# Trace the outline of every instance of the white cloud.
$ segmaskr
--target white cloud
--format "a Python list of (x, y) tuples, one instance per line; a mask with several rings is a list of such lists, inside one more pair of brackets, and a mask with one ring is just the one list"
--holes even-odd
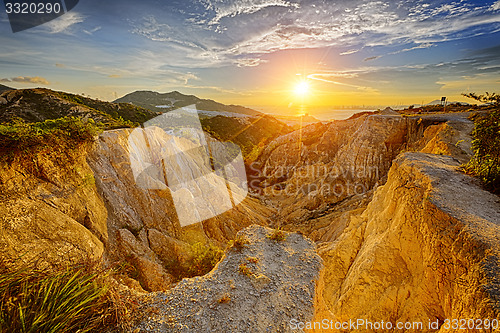
[(491, 4), (490, 10), (494, 11), (499, 10), (500, 10), (500, 1), (496, 1), (492, 6)]
[(96, 32), (102, 29), (102, 27), (100, 26), (98, 26), (90, 30), (85, 30), (84, 28), (83, 32), (89, 35), (93, 35)]
[(260, 65), (260, 64), (268, 62), (268, 60), (261, 59), (255, 58), (241, 58), (243, 59), (239, 59), (235, 60), (235, 64), (236, 63), (238, 67), (255, 67)]
[(58, 33), (69, 33), (71, 27), (76, 24), (84, 22), (85, 17), (75, 11), (71, 11), (45, 24), (45, 25), (49, 30), (49, 32), (53, 34)]
[(358, 52), (361, 50), (355, 49), (350, 49), (352, 50), (345, 51), (340, 53), (339, 55), (350, 55)]
[(14, 82), (26, 84), (33, 84), (31, 83), (37, 84), (48, 85), (50, 84), (48, 80), (42, 77), (37, 77), (39, 76), (33, 77), (29, 77), (17, 76), (19, 77), (9, 78), (4, 78), (0, 80), (0, 82)]
[(175, 66), (198, 67), (209, 67), (233, 64), (240, 66), (255, 66), (263, 62), (255, 60), (266, 54), (282, 50), (339, 46), (347, 48), (341, 55), (353, 54), (366, 47), (383, 45), (400, 46), (393, 54), (431, 47), (440, 42), (469, 37), (486, 31), (477, 29), (488, 24), (500, 23), (500, 13), (489, 10), (489, 6), (475, 7), (462, 0), (445, 4), (430, 1), (426, 3), (409, 0), (403, 0), (396, 2), (384, 1), (340, 0), (334, 3), (322, 0), (304, 0), (297, 4), (298, 0), (194, 0), (202, 4), (207, 10), (202, 13), (191, 13), (185, 20), (185, 25), (176, 25), (157, 17), (147, 17), (133, 28), (133, 32), (154, 41), (169, 44), (170, 62), (176, 61)]
[(252, 14), (268, 7), (292, 7), (297, 8), (300, 6), (297, 4), (282, 0), (228, 0), (201, 0), (200, 2), (204, 4), (208, 10), (213, 10), (216, 14), (214, 18), (208, 24), (218, 24), (220, 20), (226, 17), (233, 17), (244, 14)]

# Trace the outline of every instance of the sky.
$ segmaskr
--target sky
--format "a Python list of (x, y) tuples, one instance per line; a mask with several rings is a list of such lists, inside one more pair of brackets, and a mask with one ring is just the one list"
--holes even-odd
[[(258, 109), (292, 113), (301, 106), (309, 110), (334, 108), (345, 105), (372, 106), (421, 104), (446, 96), (451, 100), (467, 101), (460, 93), (500, 92), (500, 0), (464, 1), (400, 0), (393, 1), (327, 0), (188, 0), (170, 1), (148, 0), (80, 0), (74, 9), (54, 20), (29, 30), (13, 33), (4, 10), (0, 15), (0, 83), (16, 88), (42, 87), (86, 95), (110, 101), (136, 90), (151, 90), (161, 92), (177, 91), (230, 104), (240, 104)], [(307, 91), (301, 91), (296, 86), (307, 85)]]

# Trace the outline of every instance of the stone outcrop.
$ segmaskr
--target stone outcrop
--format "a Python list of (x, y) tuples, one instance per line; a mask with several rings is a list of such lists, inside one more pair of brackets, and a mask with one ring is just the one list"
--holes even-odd
[(128, 263), (137, 269), (137, 278), (145, 290), (166, 290), (173, 281), (167, 266), (177, 265), (190, 259), (190, 246), (196, 243), (225, 245), (239, 230), (252, 224), (266, 225), (273, 210), (265, 207), (257, 200), (248, 197), (237, 207), (221, 215), (194, 225), (182, 228), (178, 221), (169, 190), (144, 190), (137, 185), (130, 167), (128, 137), (131, 130), (104, 131), (91, 147), (83, 147), (76, 152), (69, 152), (67, 158), (57, 158), (39, 154), (34, 162), (37, 167), (36, 172), (21, 164), (2, 164), (0, 175), (0, 194), (2, 198), (0, 205), (1, 225), (0, 249), (4, 259), (15, 260), (21, 256), (24, 262), (40, 261), (45, 265), (56, 265), (85, 260), (104, 260), (107, 264)]
[(177, 286), (167, 292), (153, 293), (143, 298), (142, 313), (148, 314), (137, 327), (137, 331), (162, 332), (297, 332), (292, 329), (294, 324), (313, 320), (316, 284), (322, 266), (321, 259), (315, 251), (315, 244), (299, 234), (288, 234), (284, 241), (270, 240), (273, 230), (258, 226), (252, 226), (241, 231), (237, 237), (247, 239), (248, 243), (240, 250), (233, 248), (229, 249), (223, 258), (211, 272), (205, 276), (182, 280)]
[(102, 256), (108, 239), (107, 224), (107, 212), (104, 204), (96, 189), (93, 171), (88, 166), (83, 155), (69, 154), (57, 159), (40, 154), (26, 165), (17, 162), (10, 164), (2, 163), (0, 167), (0, 226), (1, 230), (0, 251), (4, 259), (29, 263), (37, 262), (40, 266), (64, 264), (84, 260), (98, 260)]
[[(138, 267), (143, 287), (148, 290), (164, 290), (171, 280), (168, 272), (160, 268), (180, 264), (189, 258), (190, 245), (199, 242), (206, 244), (214, 242), (223, 246), (229, 239), (233, 239), (238, 231), (252, 224), (266, 225), (273, 210), (265, 207), (257, 200), (247, 197), (242, 203), (226, 213), (193, 225), (182, 227), (179, 222), (169, 188), (154, 190), (141, 188), (134, 178), (130, 163), (128, 137), (132, 130), (114, 130), (103, 133), (88, 157), (88, 161), (95, 174), (96, 183), (100, 193), (106, 204), (108, 215), (107, 219), (109, 240), (106, 250), (107, 259), (111, 261), (125, 260)], [(126, 239), (127, 247), (122, 239)], [(148, 281), (148, 277), (156, 281)], [(138, 260), (142, 265), (137, 265)]]
[(457, 171), (459, 164), (453, 157), (418, 153), (407, 153), (396, 159), (389, 173), (387, 183), (377, 189), (372, 200), (362, 214), (351, 218), (343, 233), (333, 242), (324, 243), (319, 250), (325, 264), (321, 295), (324, 299), (326, 306), (318, 310), (318, 318), (334, 318), (341, 321), (362, 318), (374, 321), (389, 320), (393, 322), (440, 320), (458, 318), (500, 318), (500, 282), (498, 278), (499, 264), (500, 215), (498, 197), (483, 190), (474, 179)]
[(401, 150), (407, 148), (407, 143), (417, 138), (427, 124), (419, 123), (417, 119), (403, 117), (399, 115), (367, 115), (343, 121), (337, 121), (326, 124), (315, 124), (281, 137), (271, 142), (258, 159), (256, 165), (259, 169), (265, 196), (275, 201), (278, 206), (282, 207), (280, 216), (284, 224), (301, 222), (313, 218), (313, 211), (326, 211), (329, 205), (334, 205), (352, 196), (366, 193), (378, 184), (382, 184), (393, 160)]

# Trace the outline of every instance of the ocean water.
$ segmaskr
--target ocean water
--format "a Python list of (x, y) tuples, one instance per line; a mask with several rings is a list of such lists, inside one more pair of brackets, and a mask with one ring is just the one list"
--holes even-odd
[[(311, 110), (307, 113), (311, 116), (322, 121), (335, 120), (341, 120), (350, 118), (353, 115), (357, 113), (369, 111), (376, 111), (371, 109), (332, 109), (330, 110)], [(293, 113), (284, 114), (277, 111), (266, 111), (267, 114), (279, 116), (299, 116), (300, 113), (293, 114)]]
[(341, 120), (350, 118), (353, 115), (357, 113), (369, 111), (374, 111), (376, 110), (358, 109), (340, 109), (342, 110), (337, 110), (319, 111), (315, 112), (311, 110), (310, 115), (318, 119), (323, 121), (330, 120)]

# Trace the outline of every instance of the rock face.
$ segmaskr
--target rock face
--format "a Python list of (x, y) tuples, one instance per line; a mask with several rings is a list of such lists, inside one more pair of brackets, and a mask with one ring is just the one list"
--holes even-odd
[(70, 154), (63, 159), (58, 160), (42, 155), (37, 156), (33, 163), (36, 167), (35, 171), (25, 165), (17, 163), (9, 164), (3, 163), (0, 167), (0, 210), (1, 222), (0, 251), (4, 259), (13, 260), (20, 259), (24, 262), (37, 263), (42, 266), (64, 264), (88, 259), (97, 260), (102, 256), (108, 237), (106, 218), (107, 214), (104, 204), (96, 189), (93, 172), (86, 163), (84, 155)]
[(137, 278), (145, 290), (166, 290), (173, 281), (169, 268), (189, 260), (191, 256), (191, 245), (195, 243), (215, 243), (222, 246), (241, 229), (252, 224), (266, 225), (273, 210), (265, 207), (258, 201), (249, 197), (235, 208), (221, 215), (194, 225), (182, 228), (177, 218), (169, 190), (145, 190), (137, 186), (130, 167), (128, 144), (128, 136), (131, 130), (115, 130), (104, 132), (91, 147), (83, 147), (66, 158), (60, 159), (39, 154), (34, 162), (37, 167), (36, 174), (24, 165), (2, 163), (0, 174), (0, 194), (2, 198), (0, 205), (1, 227), (0, 248), (3, 258), (11, 260), (21, 257), (24, 262), (40, 262), (44, 265), (56, 265), (90, 259), (99, 261), (102, 256), (107, 263), (130, 263), (137, 271)]
[(424, 124), (417, 124), (417, 119), (404, 118), (399, 115), (366, 115), (354, 119), (333, 122), (326, 125), (315, 124), (281, 137), (270, 143), (258, 160), (257, 168), (259, 169), (265, 196), (275, 200), (282, 208), (280, 216), (285, 224), (290, 223), (300, 224), (305, 220), (312, 218), (311, 210), (326, 210), (328, 205), (334, 205), (349, 197), (366, 193), (376, 185), (383, 182), (393, 160), (418, 131), (423, 131)]
[(131, 130), (115, 130), (103, 133), (95, 147), (88, 156), (88, 163), (94, 171), (98, 189), (107, 206), (108, 216), (107, 220), (109, 240), (106, 250), (107, 259), (111, 261), (127, 261), (138, 269), (142, 286), (148, 290), (163, 290), (172, 280), (168, 273), (168, 266), (177, 265), (189, 258), (190, 244), (216, 242), (222, 245), (234, 237), (239, 230), (252, 224), (266, 225), (268, 218), (274, 211), (263, 206), (256, 200), (248, 197), (235, 208), (223, 214), (194, 225), (184, 227), (180, 225), (169, 188), (158, 190), (145, 189), (138, 186), (133, 174), (129, 157), (129, 144), (128, 140)]
[[(168, 291), (148, 295), (143, 301), (143, 311), (151, 314), (138, 325), (139, 331), (162, 332), (294, 332), (292, 324), (309, 321), (313, 318), (316, 284), (322, 266), (320, 257), (316, 254), (314, 243), (298, 234), (289, 234), (285, 240), (279, 241), (268, 239), (273, 230), (258, 226), (252, 226), (241, 231), (238, 236), (250, 241), (240, 250), (230, 249), (212, 272), (202, 277), (182, 280), (176, 287)], [(248, 270), (243, 273), (242, 264)]]
[(322, 245), (320, 252), (325, 262), (325, 268), (321, 294), (327, 306), (318, 312), (318, 318), (335, 318), (342, 321), (354, 318), (362, 318), (374, 321), (389, 320), (393, 322), (440, 320), (458, 318), (500, 318), (500, 282), (498, 278), (499, 265), (500, 214), (498, 197), (481, 189), (474, 179), (455, 171), (459, 163), (451, 157), (419, 153), (408, 153), (396, 159), (389, 173), (387, 183), (377, 189), (371, 202), (361, 215), (352, 217), (341, 235), (333, 242)]

